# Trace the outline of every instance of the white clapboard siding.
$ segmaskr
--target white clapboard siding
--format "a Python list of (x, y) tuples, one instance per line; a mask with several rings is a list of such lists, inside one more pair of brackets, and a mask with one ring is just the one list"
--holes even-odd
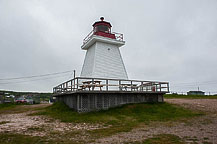
[(81, 77), (86, 77), (105, 78), (111, 78), (124, 79), (128, 79), (127, 73), (123, 62), (119, 48), (120, 45), (116, 44), (116, 42), (110, 43), (112, 42), (107, 43), (106, 41), (97, 41), (97, 39), (94, 43), (94, 44), (87, 48), (87, 50), (83, 66), (81, 74)]

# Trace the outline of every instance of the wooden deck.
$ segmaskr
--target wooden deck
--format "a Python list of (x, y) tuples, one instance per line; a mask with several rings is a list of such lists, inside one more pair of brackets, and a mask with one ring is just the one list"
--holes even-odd
[(61, 84), (53, 88), (53, 93), (56, 95), (65, 93), (84, 92), (111, 92), (126, 93), (130, 92), (139, 93), (168, 93), (169, 91), (169, 84), (168, 82), (148, 81), (132, 80), (114, 79), (93, 78), (81, 77), (77, 77), (74, 79), (72, 79)]
[(53, 88), (53, 95), (56, 99), (56, 101), (61, 101), (68, 105), (71, 108), (79, 112), (85, 112), (98, 110), (107, 109), (113, 107), (131, 103), (154, 102), (163, 102), (163, 95), (169, 92), (169, 82), (145, 81), (134, 80), (112, 79), (92, 78), (76, 77), (76, 78), (65, 82)]

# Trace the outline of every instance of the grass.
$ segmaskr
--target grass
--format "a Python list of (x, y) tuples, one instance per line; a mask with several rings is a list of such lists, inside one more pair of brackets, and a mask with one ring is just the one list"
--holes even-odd
[(134, 127), (138, 126), (141, 124), (148, 124), (151, 122), (160, 121), (158, 122), (174, 121), (179, 120), (185, 118), (190, 118), (195, 116), (202, 115), (202, 113), (196, 112), (191, 111), (175, 105), (167, 103), (155, 103), (149, 104), (145, 103), (124, 105), (120, 107), (112, 108), (108, 110), (104, 110), (96, 112), (82, 113), (78, 113), (67, 107), (65, 104), (58, 102), (48, 107), (43, 111), (37, 113), (34, 115), (47, 115), (53, 118), (61, 120), (63, 122), (86, 123), (95, 124), (95, 123), (104, 125), (105, 126), (109, 126), (109, 128), (101, 129), (90, 131), (90, 135), (99, 137), (104, 136), (108, 136), (120, 132), (125, 132), (129, 131)]
[(6, 110), (14, 108), (17, 106), (24, 105), (31, 105), (27, 103), (3, 103), (5, 104), (0, 104), (0, 110)]
[(24, 103), (25, 104), (21, 103), (20, 104), (14, 103), (9, 103), (5, 104), (0, 104), (0, 114), (8, 114), (21, 113), (29, 111), (40, 110), (44, 108), (46, 106), (41, 107), (43, 106), (40, 106), (40, 104), (36, 105), (32, 105)]
[(160, 134), (153, 137), (154, 138), (149, 138), (141, 142), (129, 142), (132, 144), (184, 144), (184, 143), (181, 138), (175, 135), (169, 134)]
[(213, 144), (213, 143), (205, 141), (204, 140), (203, 144)]
[[(80, 139), (81, 140), (76, 139), (72, 139), (72, 137), (76, 136), (80, 136), (78, 135), (74, 135), (77, 133), (67, 133), (67, 135), (65, 134), (61, 134), (53, 132), (51, 135), (47, 136), (41, 136), (43, 137), (37, 136), (33, 136), (21, 134), (11, 133), (0, 133), (0, 144), (62, 144), (60, 143), (67, 144), (81, 144), (86, 143)], [(55, 139), (52, 138), (55, 137)]]
[[(20, 134), (4, 133), (0, 133), (0, 144), (6, 143), (9, 144), (29, 144), (29, 143), (33, 144), (54, 143), (86, 143), (82, 141), (69, 141), (66, 139), (61, 138), (54, 141), (50, 139), (46, 139), (45, 137), (31, 136), (24, 135)], [(131, 144), (175, 144), (184, 144), (183, 140), (179, 137), (175, 135), (169, 134), (160, 134), (150, 138), (149, 138), (141, 142), (136, 141), (132, 142), (124, 143), (126, 144), (130, 143)]]
[(33, 144), (40, 143), (46, 143), (46, 140), (39, 137), (33, 137), (20, 134), (4, 133), (0, 133), (0, 144), (6, 144), (4, 143), (11, 144), (28, 144), (33, 143), (31, 144), (35, 143)]
[(38, 127), (34, 126), (36, 127), (30, 127), (26, 130), (29, 131), (38, 131), (39, 132), (44, 131), (46, 130), (42, 127)]
[(0, 124), (1, 125), (8, 123), (10, 123), (10, 121), (1, 121)]
[(108, 124), (123, 123), (124, 120), (131, 121), (145, 122), (147, 123), (151, 121), (162, 121), (175, 120), (179, 118), (186, 117), (191, 117), (202, 113), (194, 112), (193, 112), (189, 110), (172, 104), (166, 103), (156, 103), (146, 104), (148, 103), (132, 104), (124, 105), (120, 107), (112, 108), (108, 110), (104, 110), (100, 111), (85, 113), (78, 113), (74, 111), (64, 104), (64, 103), (58, 102), (48, 107), (43, 111), (36, 114), (43, 115), (48, 115), (54, 118), (59, 119), (63, 122), (68, 122), (89, 123), (104, 123)]
[(209, 95), (211, 96), (207, 95), (188, 95), (174, 94), (166, 94), (165, 93), (164, 98), (180, 98), (195, 99), (217, 99), (217, 95)]
[(11, 109), (17, 106), (15, 105), (17, 104), (9, 103), (7, 104), (0, 104), (0, 111), (3, 111)]

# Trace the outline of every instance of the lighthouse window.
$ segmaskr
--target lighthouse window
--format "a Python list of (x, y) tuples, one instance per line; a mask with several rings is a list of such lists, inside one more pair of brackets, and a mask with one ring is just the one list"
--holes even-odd
[(109, 33), (109, 27), (107, 26), (102, 25), (98, 25), (97, 27), (97, 31), (101, 31), (104, 32)]

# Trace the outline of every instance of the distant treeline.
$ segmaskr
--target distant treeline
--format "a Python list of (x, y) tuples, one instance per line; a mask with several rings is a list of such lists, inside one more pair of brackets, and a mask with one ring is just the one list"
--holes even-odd
[(14, 91), (0, 90), (0, 94), (4, 94), (2, 95), (5, 96), (14, 95), (16, 99), (17, 98), (21, 96), (26, 95), (27, 95), (38, 98), (39, 99), (41, 100), (39, 101), (44, 101), (42, 100), (46, 101), (49, 100), (52, 94), (53, 93), (47, 93), (33, 92), (18, 92)]

